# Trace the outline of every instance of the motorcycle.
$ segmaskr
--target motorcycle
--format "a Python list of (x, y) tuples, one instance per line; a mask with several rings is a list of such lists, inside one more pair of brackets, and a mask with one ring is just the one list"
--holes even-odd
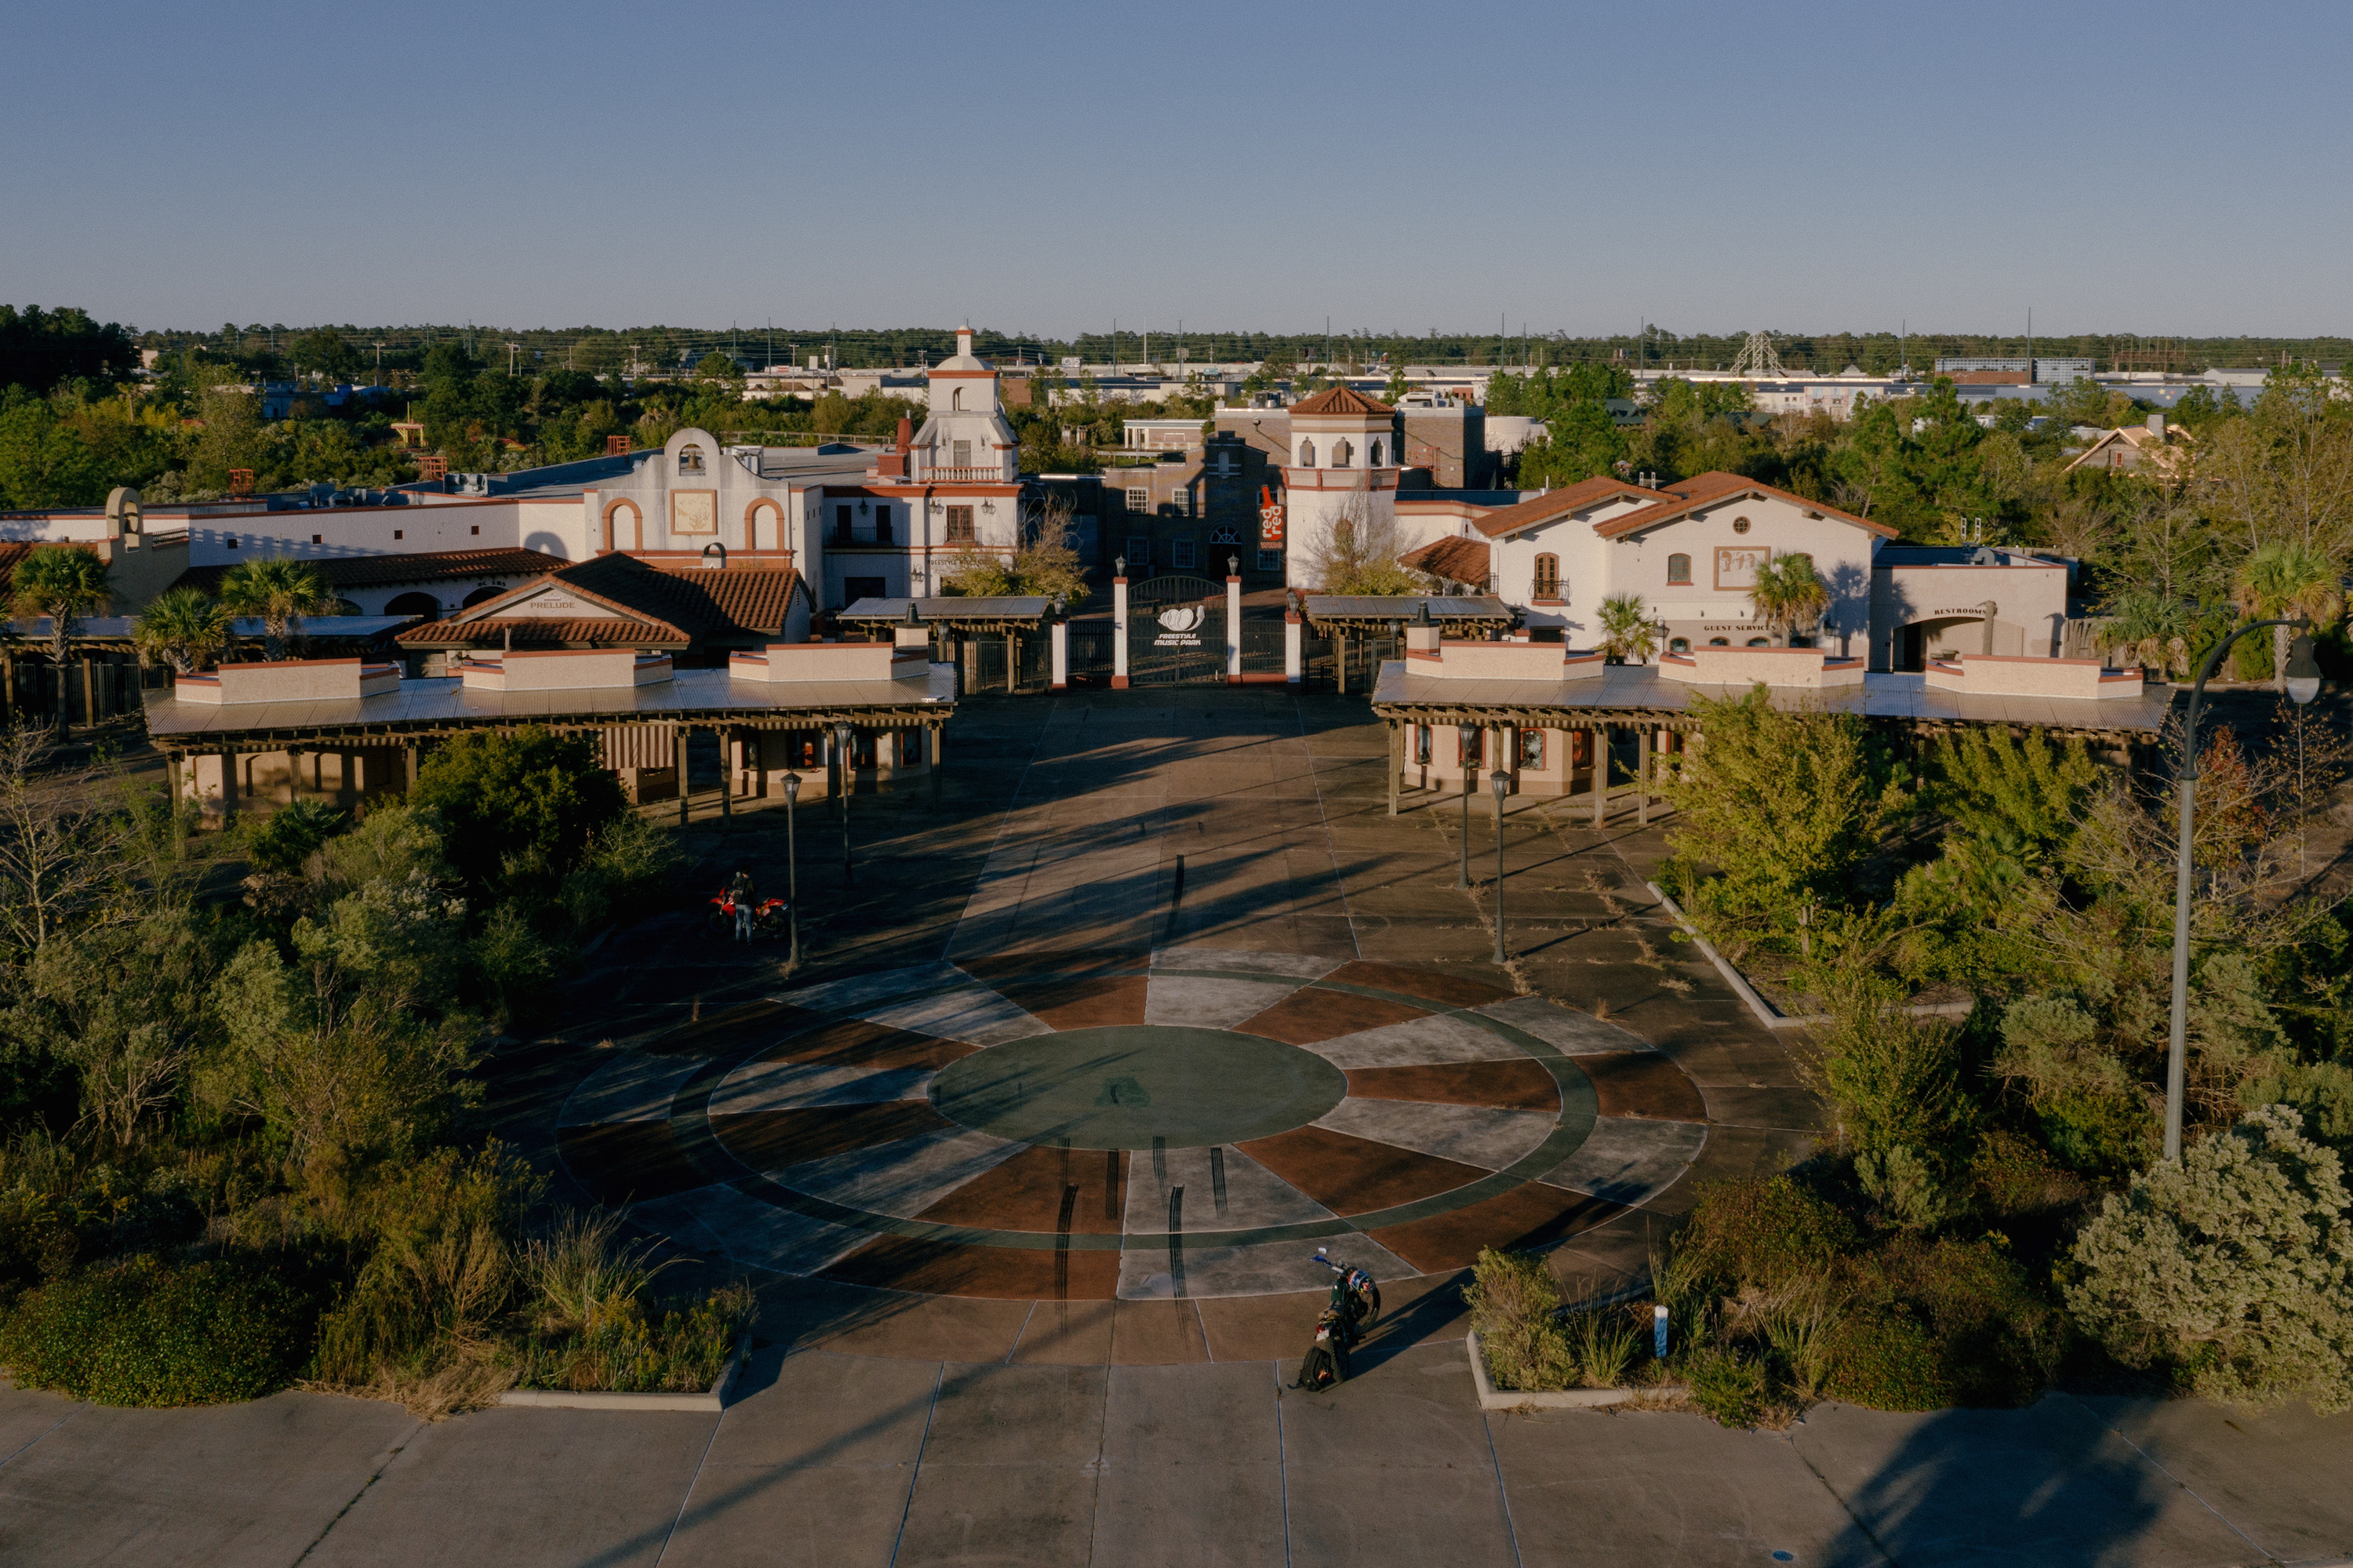
[[(754, 935), (762, 937), (783, 937), (788, 929), (789, 906), (784, 898), (755, 899), (753, 908)], [(728, 938), (733, 935), (738, 906), (731, 895), (723, 894), (710, 899), (706, 921), (706, 932), (714, 937)]]

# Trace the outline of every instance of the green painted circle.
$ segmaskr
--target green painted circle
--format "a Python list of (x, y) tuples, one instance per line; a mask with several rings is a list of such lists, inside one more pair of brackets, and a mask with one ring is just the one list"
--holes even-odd
[(1239, 1142), (1301, 1127), (1333, 1109), (1348, 1093), (1345, 1074), (1319, 1055), (1279, 1041), (1213, 1029), (1153, 1025), (1123, 1025), (1068, 1031), (997, 1045), (959, 1059), (934, 1075), (929, 1093), (940, 1114), (966, 1127), (1017, 1141), (1086, 1149), (1194, 1148)]

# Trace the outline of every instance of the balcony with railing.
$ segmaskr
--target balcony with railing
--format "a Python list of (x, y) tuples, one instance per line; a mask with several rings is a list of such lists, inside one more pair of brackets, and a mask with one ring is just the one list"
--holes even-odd
[(964, 466), (949, 465), (934, 466), (919, 470), (915, 477), (918, 482), (941, 483), (981, 482), (1008, 482), (1009, 478), (1002, 465), (991, 464)]

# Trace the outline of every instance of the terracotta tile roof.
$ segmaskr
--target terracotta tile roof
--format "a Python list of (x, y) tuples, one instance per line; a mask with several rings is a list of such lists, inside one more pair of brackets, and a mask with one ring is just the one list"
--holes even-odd
[(1617, 537), (1673, 520), (1703, 507), (1734, 496), (1747, 494), (1777, 498), (1827, 517), (1833, 518), (1891, 539), (1898, 535), (1896, 529), (1737, 474), (1712, 471), (1664, 487), (1674, 499), (1595, 524), (1595, 533), (1604, 537)]
[(516, 647), (630, 646), (684, 649), (691, 643), (687, 635), (675, 627), (632, 620), (565, 619), (522, 616), (511, 618), (425, 623), (396, 634), (396, 641), (409, 648), (492, 648), (506, 645), (511, 631)]
[(1657, 503), (1672, 499), (1669, 491), (1653, 490), (1606, 476), (1596, 476), (1491, 513), (1474, 521), (1474, 526), (1490, 537), (1501, 537), (1562, 517), (1618, 496)]
[(671, 646), (709, 641), (754, 642), (781, 635), (795, 595), (803, 592), (797, 569), (759, 567), (667, 570), (617, 553), (562, 567), (438, 623), (403, 636), (403, 641), (437, 646), (486, 643), (476, 629), (494, 625), (498, 630), (486, 641), (496, 641), (509, 622), (519, 625), (536, 617), (501, 617), (501, 611), (553, 585), (624, 617), (622, 621), (562, 621), (563, 626), (631, 626), (638, 630), (601, 640)]
[(1396, 412), (1390, 405), (1367, 397), (1345, 386), (1329, 388), (1291, 406), (1287, 412), (1293, 416), (1350, 416), (1385, 418)]
[(1483, 588), (1491, 569), (1492, 548), (1485, 541), (1451, 535), (1430, 543), (1398, 557), (1401, 565), (1446, 580)]
[[(339, 589), (486, 577), (534, 577), (557, 570), (568, 564), (563, 558), (534, 550), (516, 548), (483, 549), (326, 558), (311, 561), (330, 586)], [(208, 592), (216, 591), (219, 578), (230, 567), (225, 564), (190, 567), (174, 580), (173, 588), (195, 586)]]

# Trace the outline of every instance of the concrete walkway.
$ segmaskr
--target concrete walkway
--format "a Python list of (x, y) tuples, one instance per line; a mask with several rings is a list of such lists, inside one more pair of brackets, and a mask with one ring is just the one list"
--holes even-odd
[(388, 1405), (290, 1393), (251, 1404), (187, 1412), (111, 1411), (0, 1390), (0, 1561), (61, 1568), (87, 1565), (497, 1563), (501, 1568), (617, 1568), (623, 1564), (1873, 1564), (2018, 1563), (2196, 1565), (2333, 1562), (2353, 1548), (2353, 1423), (2294, 1410), (2251, 1416), (2203, 1404), (2050, 1396), (2032, 1410), (1898, 1415), (1823, 1405), (1790, 1433), (1738, 1433), (1672, 1414), (1482, 1414), (1457, 1342), (1405, 1349), (1328, 1395), (1288, 1392), (1289, 1363), (1125, 1366), (936, 1362), (768, 1348), (754, 1358), (744, 1393), (721, 1416), (511, 1410), (424, 1425)]
[[(242, 1406), (163, 1412), (108, 1410), (0, 1387), (0, 1564), (918, 1564), (954, 1563), (1151, 1564), (1951, 1563), (2318, 1564), (2353, 1551), (2353, 1418), (2053, 1395), (2030, 1411), (1890, 1414), (1825, 1405), (1788, 1434), (1734, 1433), (1683, 1414), (1482, 1414), (1472, 1397), (1451, 1279), (1434, 1275), (1388, 1289), (1389, 1317), (1350, 1383), (1325, 1396), (1286, 1392), (1291, 1366), (1264, 1358), (1305, 1334), (1316, 1299), (1068, 1303), (920, 1297), (779, 1277), (763, 1284), (760, 1349), (731, 1407), (715, 1416), (505, 1409), (427, 1425), (389, 1405), (290, 1393)], [(958, 955), (1142, 937), (1448, 968), (1601, 1011), (1672, 1060), (1706, 1101), (1706, 1151), (1659, 1208), (1708, 1177), (1779, 1168), (1820, 1126), (1780, 1046), (1668, 927), (1641, 886), (1662, 836), (1552, 803), (1514, 801), (1504, 821), (1509, 977), (1491, 965), (1494, 825), (1484, 800), (1472, 812), (1472, 889), (1458, 891), (1461, 801), (1421, 797), (1388, 817), (1381, 734), (1360, 701), (1187, 689), (969, 704), (949, 731), (947, 788), (852, 801), (853, 873), (844, 876), (839, 817), (805, 806), (797, 821), (807, 984)], [(500, 1134), (558, 1175), (559, 1107), (600, 1061), (598, 1041), (681, 1024), (786, 986), (781, 953), (709, 941), (691, 906), (612, 935), (563, 1030), (501, 1054), (486, 1083)], [(747, 862), (771, 890), (787, 876), (783, 813), (765, 808), (722, 823), (701, 811), (687, 839), (695, 888)], [(1554, 1254), (1560, 1272), (1608, 1288), (1644, 1266), (1641, 1231), (1603, 1227)]]

